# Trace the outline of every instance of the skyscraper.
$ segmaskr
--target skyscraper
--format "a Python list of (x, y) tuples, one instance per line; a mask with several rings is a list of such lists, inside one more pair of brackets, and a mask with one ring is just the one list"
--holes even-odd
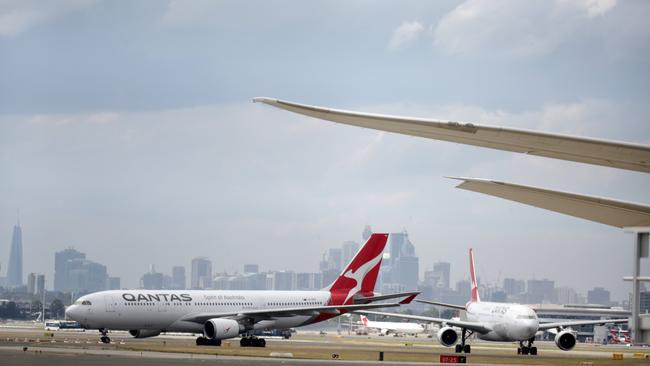
[(347, 241), (343, 243), (342, 248), (342, 257), (341, 262), (342, 266), (344, 266), (349, 263), (350, 263), (353, 258), (359, 250), (359, 245), (357, 242), (351, 241)]
[(32, 272), (33, 273), (29, 273), (27, 279), (27, 293), (30, 294), (34, 294), (36, 290), (36, 274)]
[(212, 287), (212, 270), (211, 261), (204, 257), (199, 257), (192, 260), (191, 287), (193, 289), (208, 289)]
[(107, 284), (107, 290), (118, 290), (122, 287), (120, 286), (121, 282), (120, 277), (108, 277)]
[(163, 289), (163, 274), (155, 271), (155, 267), (151, 264), (149, 272), (144, 274), (141, 278), (141, 288), (151, 290), (158, 290)]
[(385, 293), (417, 290), (419, 277), (419, 259), (415, 254), (415, 250), (414, 245), (410, 242), (407, 231), (399, 233), (391, 233), (389, 237), (388, 248), (388, 256), (385, 252), (380, 272), (380, 292)]
[(36, 294), (40, 297), (44, 296), (45, 290), (45, 275), (43, 274), (38, 274), (36, 277)]
[(8, 265), (7, 280), (9, 287), (18, 287), (23, 285), (23, 259), (22, 236), (22, 232), (19, 221), (13, 228), (12, 240)]
[(438, 277), (438, 284), (437, 284), (439, 288), (448, 289), (450, 288), (450, 263), (446, 262), (436, 262), (433, 266), (434, 277)]
[(54, 285), (54, 291), (60, 291), (65, 292), (70, 290), (71, 286), (67, 282), (68, 271), (67, 270), (67, 265), (68, 261), (75, 259), (85, 259), (86, 257), (85, 253), (83, 253), (71, 248), (69, 248), (62, 251), (55, 253), (55, 262)]
[(591, 304), (610, 305), (610, 292), (601, 287), (597, 287), (592, 290), (589, 290), (587, 294), (587, 303)]
[(174, 266), (172, 269), (172, 283), (171, 285), (172, 289), (186, 289), (186, 282), (185, 267), (181, 266)]

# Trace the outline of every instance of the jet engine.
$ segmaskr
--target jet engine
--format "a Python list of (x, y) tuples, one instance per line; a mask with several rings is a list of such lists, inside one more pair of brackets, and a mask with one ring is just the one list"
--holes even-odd
[(135, 329), (137, 330), (129, 330), (129, 334), (135, 338), (145, 338), (158, 336), (161, 332), (160, 330), (139, 329)]
[(204, 334), (206, 338), (211, 339), (225, 339), (232, 338), (238, 336), (240, 332), (244, 330), (242, 326), (235, 320), (218, 318), (208, 319), (204, 325)]
[(558, 333), (557, 333), (554, 340), (556, 344), (561, 350), (568, 351), (574, 347), (576, 343), (576, 338), (574, 334), (569, 330), (564, 330)]
[(447, 347), (449, 347), (455, 344), (458, 339), (458, 335), (455, 330), (451, 327), (447, 326), (440, 328), (437, 334), (438, 339), (441, 344)]

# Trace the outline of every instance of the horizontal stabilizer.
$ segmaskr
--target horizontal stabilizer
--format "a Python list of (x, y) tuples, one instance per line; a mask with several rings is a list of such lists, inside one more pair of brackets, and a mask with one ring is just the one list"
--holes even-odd
[(438, 306), (445, 307), (449, 308), (462, 310), (466, 310), (465, 306), (458, 305), (445, 303), (432, 301), (426, 300), (416, 300), (416, 302), (417, 302)]
[(363, 297), (355, 298), (354, 301), (355, 304), (364, 304), (372, 302), (400, 298), (406, 298), (399, 303), (401, 304), (407, 304), (411, 302), (416, 296), (421, 293), (417, 291), (415, 292), (407, 292), (391, 294), (384, 295), (380, 295), (369, 297)]

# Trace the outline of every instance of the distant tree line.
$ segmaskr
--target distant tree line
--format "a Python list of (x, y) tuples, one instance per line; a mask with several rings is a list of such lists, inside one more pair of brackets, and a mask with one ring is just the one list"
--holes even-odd
[[(36, 312), (41, 311), (41, 304), (39, 301), (35, 301), (30, 304), (29, 308), (22, 309), (13, 301), (0, 303), (0, 319), (14, 319), (19, 320), (32, 319), (32, 312)], [(54, 299), (51, 303), (47, 312), (47, 318), (62, 319), (65, 315), (65, 307), (63, 303), (60, 299)]]

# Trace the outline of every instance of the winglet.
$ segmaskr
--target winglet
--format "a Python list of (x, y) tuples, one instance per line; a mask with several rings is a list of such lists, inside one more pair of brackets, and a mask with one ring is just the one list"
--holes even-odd
[(274, 98), (264, 97), (256, 97), (251, 100), (255, 103), (275, 104), (278, 102), (278, 99)]
[(474, 259), (473, 250), (471, 247), (469, 250), (470, 266), (471, 288), (471, 302), (480, 302), (480, 297), (479, 297), (477, 281), (475, 271), (475, 266)]

